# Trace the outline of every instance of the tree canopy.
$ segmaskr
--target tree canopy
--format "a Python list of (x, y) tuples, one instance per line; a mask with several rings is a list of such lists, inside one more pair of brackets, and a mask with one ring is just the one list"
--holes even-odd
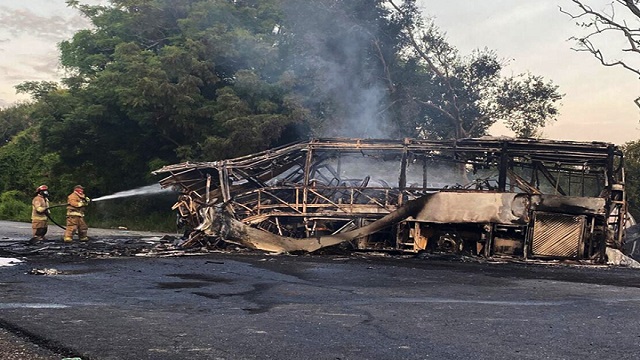
[[(33, 101), (0, 111), (0, 128), (5, 136), (0, 156), (13, 161), (36, 164), (32, 169), (18, 164), (9, 177), (29, 179), (3, 182), (3, 190), (26, 188), (43, 180), (66, 187), (81, 180), (100, 195), (149, 183), (151, 170), (176, 161), (216, 160), (246, 154), (311, 136), (335, 136), (385, 138), (415, 137), (444, 139), (486, 135), (491, 124), (502, 121), (519, 136), (529, 137), (558, 115), (558, 104), (562, 96), (555, 85), (539, 76), (528, 74), (504, 77), (501, 72), (508, 64), (487, 48), (462, 57), (433, 22), (419, 13), (414, 0), (183, 0), (110, 0), (108, 5), (87, 5), (75, 0), (67, 0), (69, 6), (77, 8), (93, 25), (59, 44), (61, 63), (68, 75), (59, 83), (29, 82), (17, 86), (18, 90), (32, 95)], [(28, 150), (23, 149), (25, 137), (33, 140)]]

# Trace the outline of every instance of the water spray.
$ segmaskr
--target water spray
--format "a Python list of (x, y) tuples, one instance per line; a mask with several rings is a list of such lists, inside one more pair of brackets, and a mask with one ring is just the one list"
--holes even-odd
[(149, 195), (167, 192), (171, 192), (172, 190), (171, 188), (167, 188), (163, 189), (159, 184), (154, 184), (145, 186), (135, 189), (118, 192), (110, 195), (103, 196), (96, 198), (92, 198), (91, 201), (94, 202), (119, 198), (137, 196)]

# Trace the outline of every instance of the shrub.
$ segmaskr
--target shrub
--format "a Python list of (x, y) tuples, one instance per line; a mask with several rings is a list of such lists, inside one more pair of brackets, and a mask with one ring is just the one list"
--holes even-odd
[(2, 193), (0, 196), (0, 219), (7, 220), (27, 222), (31, 222), (31, 205), (28, 198), (27, 200), (24, 194), (16, 190), (11, 190)]

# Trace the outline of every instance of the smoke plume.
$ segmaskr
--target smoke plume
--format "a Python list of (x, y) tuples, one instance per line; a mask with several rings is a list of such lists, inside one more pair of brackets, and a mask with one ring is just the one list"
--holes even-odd
[(311, 106), (325, 117), (326, 125), (317, 136), (328, 137), (337, 137), (389, 138), (390, 127), (387, 117), (383, 115), (388, 101), (386, 88), (380, 79), (382, 71), (379, 59), (373, 54), (373, 45), (378, 37), (379, 30), (374, 22), (366, 20), (375, 17), (369, 12), (375, 12), (375, 4), (371, 3), (365, 8), (357, 6), (354, 1), (291, 1), (286, 9), (296, 40), (296, 51), (292, 53), (291, 65), (296, 74), (311, 80), (316, 94), (311, 98), (314, 102)]

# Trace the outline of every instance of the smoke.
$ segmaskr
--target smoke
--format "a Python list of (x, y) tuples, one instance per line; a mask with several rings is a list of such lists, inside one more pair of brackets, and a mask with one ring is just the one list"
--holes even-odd
[(119, 198), (150, 195), (172, 191), (170, 188), (164, 189), (158, 184), (154, 184), (145, 186), (135, 189), (124, 191), (118, 192), (113, 194), (100, 197), (92, 199), (92, 202), (94, 202)]
[[(321, 180), (334, 179), (330, 181), (338, 179), (341, 183), (331, 185), (363, 186), (372, 187), (398, 187), (401, 170), (401, 164), (400, 155), (383, 157), (373, 152), (362, 151), (358, 154), (341, 154), (339, 158), (329, 158), (323, 162), (323, 167), (318, 166), (316, 176)], [(479, 169), (467, 168), (461, 171), (459, 164), (442, 161), (416, 159), (407, 163), (406, 172), (406, 186), (410, 188), (421, 188), (425, 186), (431, 189), (439, 189), (463, 186), (472, 186), (478, 181), (486, 180), (495, 185), (498, 181), (496, 169)], [(330, 185), (326, 181), (323, 185)], [(364, 181), (367, 176), (369, 181)]]
[(292, 5), (285, 9), (292, 24), (292, 29), (297, 41), (291, 64), (293, 69), (298, 75), (311, 80), (314, 88), (312, 99), (312, 107), (326, 118), (325, 126), (317, 135), (323, 137), (337, 137), (388, 138), (391, 127), (385, 112), (388, 101), (387, 91), (381, 79), (383, 71), (379, 58), (374, 55), (373, 44), (379, 37), (379, 30), (376, 23), (368, 20), (376, 17), (376, 2), (358, 8), (357, 1), (319, 1), (293, 1)]

